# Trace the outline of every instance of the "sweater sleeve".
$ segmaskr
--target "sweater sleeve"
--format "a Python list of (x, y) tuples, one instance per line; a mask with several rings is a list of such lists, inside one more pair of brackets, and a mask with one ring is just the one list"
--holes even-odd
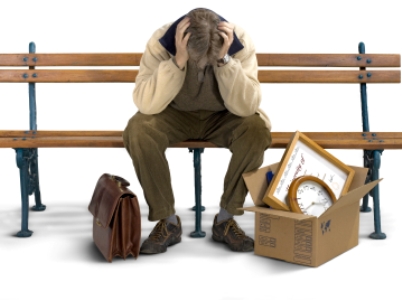
[(227, 64), (221, 67), (215, 67), (215, 72), (220, 92), (224, 101), (225, 105), (230, 112), (239, 116), (244, 117), (249, 116), (257, 112), (261, 101), (261, 91), (260, 84), (258, 80), (258, 64), (254, 46), (250, 38), (244, 33), (240, 38), (245, 48), (235, 54)]
[(133, 94), (133, 99), (135, 104), (140, 112), (146, 114), (157, 114), (164, 110), (179, 92), (184, 82), (186, 71), (186, 67), (183, 71), (177, 67), (168, 53), (159, 42), (159, 38), (164, 31), (163, 28), (154, 33), (148, 43), (141, 59), (139, 72), (136, 78)]

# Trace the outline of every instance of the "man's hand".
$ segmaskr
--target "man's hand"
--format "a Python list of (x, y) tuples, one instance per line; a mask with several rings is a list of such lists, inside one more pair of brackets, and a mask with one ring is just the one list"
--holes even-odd
[(230, 47), (233, 42), (234, 38), (234, 25), (230, 23), (223, 21), (218, 24), (218, 29), (220, 34), (223, 38), (223, 45), (221, 49), (219, 58), (222, 58), (227, 54)]
[(184, 68), (189, 58), (187, 47), (188, 41), (191, 34), (192, 33), (185, 33), (186, 29), (190, 26), (190, 20), (187, 16), (184, 19), (180, 21), (178, 25), (177, 25), (175, 38), (176, 52), (176, 57), (175, 55), (176, 62), (180, 69)]

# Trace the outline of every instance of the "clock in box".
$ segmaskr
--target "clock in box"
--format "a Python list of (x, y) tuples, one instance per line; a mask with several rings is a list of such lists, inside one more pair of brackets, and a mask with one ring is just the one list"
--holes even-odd
[(255, 206), (251, 207), (238, 208), (255, 213), (255, 241), (254, 250), (255, 254), (298, 264), (317, 267), (354, 247), (358, 245), (360, 206), (360, 199), (376, 186), (381, 179), (364, 185), (368, 169), (359, 167), (350, 166), (355, 172), (347, 193), (341, 196), (334, 204), (318, 217), (277, 209), (269, 208), (263, 201), (268, 189), (266, 175), (270, 170), (275, 174), (278, 168), (279, 163), (264, 167), (252, 172), (244, 173), (243, 177)]

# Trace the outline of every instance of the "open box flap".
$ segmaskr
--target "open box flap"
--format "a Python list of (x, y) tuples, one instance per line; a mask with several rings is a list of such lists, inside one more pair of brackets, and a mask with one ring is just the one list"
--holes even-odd
[(345, 195), (341, 197), (326, 211), (320, 216), (324, 218), (328, 215), (340, 208), (350, 205), (358, 201), (378, 184), (382, 179), (381, 179), (374, 181), (351, 191)]
[(348, 165), (348, 166), (352, 168), (355, 172), (353, 179), (350, 186), (349, 187), (348, 192), (349, 192), (364, 185), (366, 181), (367, 175), (369, 169), (361, 167)]

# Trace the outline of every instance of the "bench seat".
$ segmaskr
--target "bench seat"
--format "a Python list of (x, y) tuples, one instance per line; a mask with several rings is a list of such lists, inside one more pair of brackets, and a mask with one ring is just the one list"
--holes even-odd
[[(46, 131), (42, 130), (38, 131), (10, 131), (0, 130), (0, 148), (67, 148), (71, 147), (84, 148), (118, 148), (123, 147), (122, 131)], [(402, 132), (368, 132), (364, 133), (360, 132), (302, 132), (322, 147), (328, 149), (363, 149), (368, 150), (391, 149), (402, 149)], [(286, 148), (294, 132), (272, 132), (272, 143), (270, 148)], [(218, 146), (211, 142), (199, 140), (189, 140), (170, 145), (169, 147), (176, 148), (214, 148)]]

